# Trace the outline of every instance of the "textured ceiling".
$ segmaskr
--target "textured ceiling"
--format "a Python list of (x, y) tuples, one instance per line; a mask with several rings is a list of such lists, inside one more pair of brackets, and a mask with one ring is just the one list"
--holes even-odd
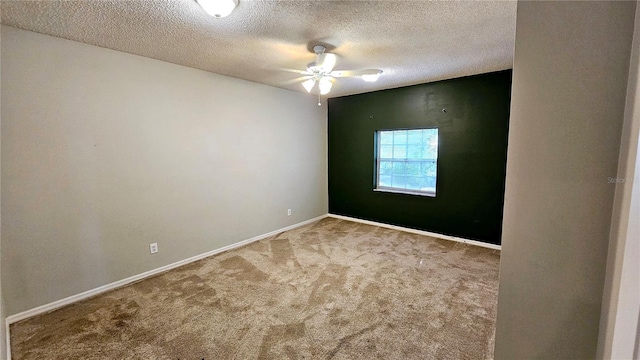
[(235, 11), (226, 18), (218, 19), (208, 16), (194, 0), (155, 1), (151, 0), (120, 1), (21, 1), (1, 0), (2, 24), (156, 59), (274, 86), (304, 92), (302, 86), (293, 80), (301, 75), (286, 70), (303, 70), (315, 57), (310, 48), (320, 43), (339, 56), (335, 70), (378, 68), (384, 71), (377, 83), (367, 83), (358, 78), (337, 79), (329, 96), (333, 97), (512, 68), (515, 33), (516, 1), (497, 1), (251, 1), (241, 0)]

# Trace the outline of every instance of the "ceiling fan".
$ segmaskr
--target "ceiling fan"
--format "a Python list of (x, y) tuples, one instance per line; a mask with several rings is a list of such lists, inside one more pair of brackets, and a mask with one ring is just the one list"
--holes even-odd
[(328, 94), (336, 78), (355, 77), (361, 77), (364, 81), (371, 82), (375, 82), (384, 71), (377, 69), (355, 70), (333, 70), (338, 56), (334, 54), (326, 52), (326, 47), (322, 45), (316, 45), (312, 48), (316, 56), (316, 61), (308, 64), (306, 71), (298, 71), (303, 75), (303, 79), (302, 85), (307, 92), (311, 93), (317, 82), (318, 85), (318, 106), (321, 106), (320, 96)]

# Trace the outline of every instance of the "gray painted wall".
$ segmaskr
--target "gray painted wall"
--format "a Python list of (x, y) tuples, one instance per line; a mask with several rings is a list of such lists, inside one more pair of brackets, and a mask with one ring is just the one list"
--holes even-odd
[(595, 357), (615, 184), (608, 183), (607, 177), (615, 177), (619, 151), (636, 2), (519, 2), (518, 7), (508, 155), (495, 355), (495, 359), (586, 359)]
[(627, 97), (618, 170), (616, 178), (616, 186), (612, 224), (607, 264), (607, 274), (605, 282), (597, 359), (639, 359), (633, 356), (636, 343), (639, 335), (638, 326), (640, 311), (640, 264), (638, 260), (640, 256), (640, 158), (638, 154), (640, 127), (640, 82), (638, 81), (640, 72), (640, 5), (636, 10), (634, 35), (627, 91)]
[[(2, 280), (8, 316), (50, 302), (327, 213), (326, 106), (318, 107), (314, 97), (115, 51), (2, 26), (2, 164)], [(159, 254), (149, 255), (149, 243), (158, 242)], [(287, 217), (287, 208), (293, 209), (293, 216)]]
[[(6, 321), (4, 300), (4, 296), (2, 291), (1, 272), (1, 254), (0, 257), (0, 359), (6, 359), (7, 355), (6, 342), (7, 340), (6, 335), (6, 326), (5, 328)], [(0, 80), (1, 78), (1, 35), (0, 37)], [(1, 117), (1, 110), (0, 113), (0, 150), (1, 148), (1, 126), (2, 122)], [(1, 199), (0, 195), (0, 230), (1, 228)], [(1, 240), (1, 229), (0, 232), (0, 255), (2, 251)], [(2, 101), (0, 95), (0, 110)], [(1, 149), (0, 151), (0, 166), (1, 164)], [(1, 92), (1, 85), (0, 87), (0, 94)], [(1, 175), (0, 177), (0, 184), (1, 182)], [(1, 183), (0, 188), (1, 190)]]

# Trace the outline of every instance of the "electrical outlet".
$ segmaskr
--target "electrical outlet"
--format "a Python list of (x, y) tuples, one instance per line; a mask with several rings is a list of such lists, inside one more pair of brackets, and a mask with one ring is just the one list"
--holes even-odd
[(158, 251), (158, 244), (156, 243), (151, 243), (150, 246), (150, 253), (153, 254), (157, 253)]
[(289, 216), (293, 215), (292, 214), (292, 210), (290, 209), (288, 209), (287, 214)]

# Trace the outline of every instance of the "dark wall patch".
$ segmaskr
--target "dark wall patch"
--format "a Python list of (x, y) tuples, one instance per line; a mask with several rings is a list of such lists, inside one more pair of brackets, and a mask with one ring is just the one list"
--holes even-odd
[[(389, 90), (329, 99), (328, 131), (329, 171), (329, 209), (331, 213), (477, 240), (500, 245), (504, 192), (511, 84), (511, 70), (498, 72)], [(374, 192), (374, 131), (384, 129), (427, 128), (436, 126), (439, 130), (437, 193), (435, 198), (394, 193)]]

